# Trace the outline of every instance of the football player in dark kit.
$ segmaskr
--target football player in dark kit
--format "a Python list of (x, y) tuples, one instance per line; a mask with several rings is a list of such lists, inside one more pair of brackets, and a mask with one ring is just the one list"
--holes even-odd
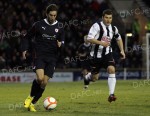
[[(84, 38), (84, 43), (80, 45), (78, 49), (77, 54), (79, 57), (80, 64), (82, 69), (82, 72), (81, 73), (84, 78), (87, 74), (91, 73), (91, 67), (89, 62), (91, 58), (90, 55), (91, 45), (87, 40), (87, 35), (85, 35)], [(89, 84), (89, 82), (84, 79), (84, 89), (87, 89)]]
[(59, 27), (59, 24), (57, 20), (56, 20), (58, 9), (57, 5), (53, 4), (50, 4), (46, 9), (46, 18), (40, 21), (34, 23), (31, 29), (30, 29), (22, 40), (21, 45), (22, 54), (24, 59), (26, 59), (26, 55), (28, 48), (29, 50), (31, 39), (33, 38), (35, 39), (33, 44), (32, 47), (34, 54), (34, 60), (35, 70), (37, 78), (34, 80), (33, 81), (30, 94), (26, 99), (24, 103), (24, 107), (28, 109), (30, 111), (36, 112), (34, 105), (39, 99), (44, 91), (49, 79), (52, 78), (54, 72), (57, 59), (57, 53), (59, 48), (64, 42), (64, 31), (62, 27)]

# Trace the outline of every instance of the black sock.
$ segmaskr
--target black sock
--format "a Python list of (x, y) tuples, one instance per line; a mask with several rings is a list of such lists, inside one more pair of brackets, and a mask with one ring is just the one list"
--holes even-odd
[[(90, 79), (86, 80), (88, 79), (84, 79), (84, 85), (89, 85), (90, 81), (92, 80)], [(86, 76), (88, 73), (85, 75)]]
[(33, 97), (37, 95), (40, 88), (40, 83), (39, 85), (36, 79), (34, 79), (32, 85), (31, 89), (30, 96)]
[(84, 80), (84, 85), (89, 85), (90, 81)]
[(40, 87), (40, 88), (37, 95), (33, 98), (32, 103), (35, 104), (39, 99), (42, 95), (45, 89), (44, 89)]

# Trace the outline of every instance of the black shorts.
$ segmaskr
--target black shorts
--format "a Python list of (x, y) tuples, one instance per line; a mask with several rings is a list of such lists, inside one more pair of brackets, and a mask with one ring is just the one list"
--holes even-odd
[(43, 58), (35, 58), (34, 61), (34, 70), (33, 68), (34, 73), (37, 69), (44, 69), (44, 75), (46, 75), (50, 78), (54, 77), (53, 76), (53, 74), (55, 70), (56, 63), (56, 59), (51, 57), (47, 57)]
[(98, 71), (102, 68), (106, 68), (105, 69), (109, 66), (114, 66), (115, 68), (115, 62), (113, 58), (112, 53), (110, 53), (106, 55), (101, 58), (95, 58), (91, 59), (91, 63), (90, 61), (91, 65), (91, 69), (93, 74), (96, 74), (100, 72)]
[(80, 61), (81, 66), (82, 70), (86, 69), (87, 71), (91, 71), (90, 60), (87, 59), (87, 60)]

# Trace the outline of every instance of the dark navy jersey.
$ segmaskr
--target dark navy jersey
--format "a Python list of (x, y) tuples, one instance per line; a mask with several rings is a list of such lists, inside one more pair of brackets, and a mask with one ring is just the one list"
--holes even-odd
[[(91, 45), (90, 44), (86, 44), (84, 43), (80, 45), (78, 49), (78, 53), (80, 57), (83, 58), (85, 58), (89, 56), (90, 54)], [(81, 53), (83, 55), (80, 56)]]
[(57, 40), (63, 43), (64, 43), (64, 31), (62, 27), (60, 27), (58, 21), (56, 21), (52, 24), (49, 24), (47, 20), (45, 19), (42, 20), (37, 22), (33, 24), (32, 28), (30, 29), (22, 40), (21, 45), (21, 51), (29, 50), (29, 49), (32, 44), (32, 50), (34, 54), (35, 57), (56, 57), (57, 55), (58, 49)]

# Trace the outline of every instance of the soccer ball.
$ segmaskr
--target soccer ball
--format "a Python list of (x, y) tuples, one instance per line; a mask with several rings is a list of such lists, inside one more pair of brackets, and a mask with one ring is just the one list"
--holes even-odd
[(57, 104), (57, 102), (55, 98), (51, 97), (46, 97), (44, 100), (43, 104), (45, 109), (47, 110), (51, 110), (55, 108), (56, 108)]

